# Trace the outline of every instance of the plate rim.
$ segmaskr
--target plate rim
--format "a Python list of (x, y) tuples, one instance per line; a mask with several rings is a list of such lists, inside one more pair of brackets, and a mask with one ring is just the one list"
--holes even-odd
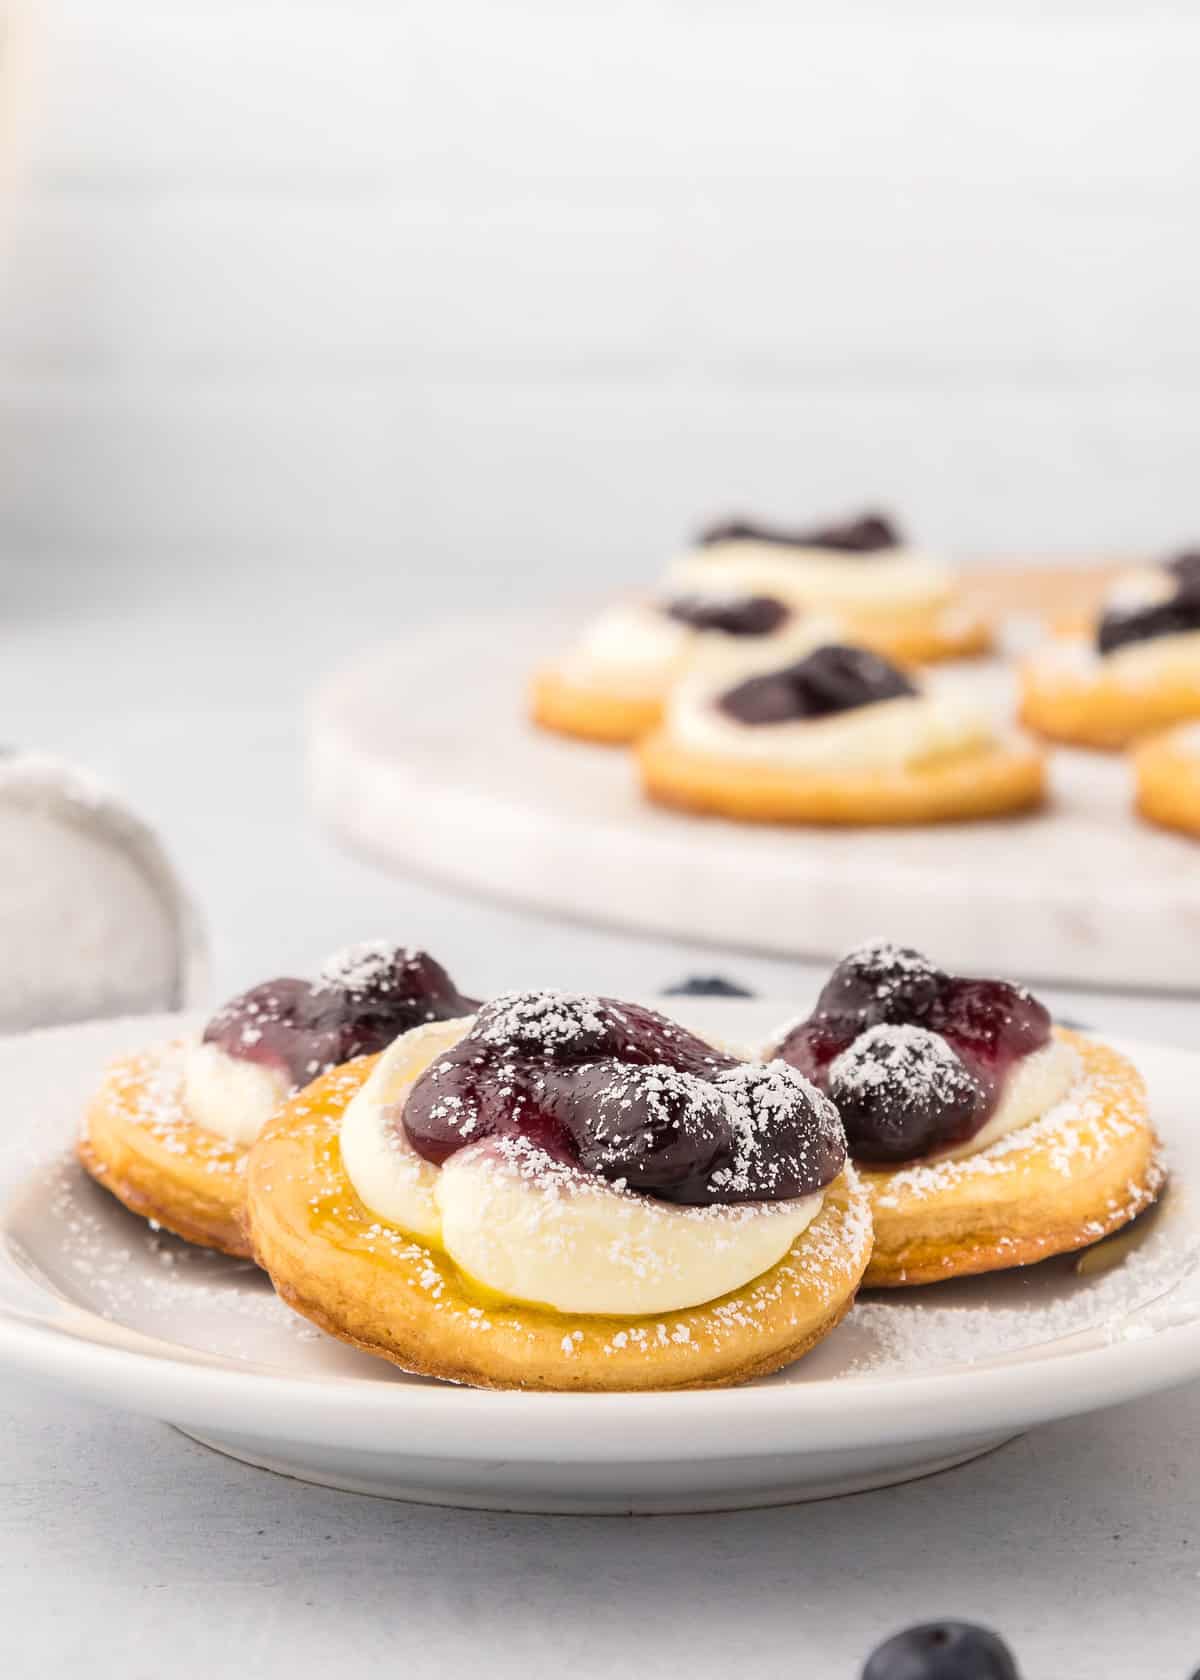
[[(551, 1454), (568, 1462), (661, 1459), (664, 1447), (678, 1450), (679, 1413), (668, 1399), (687, 1406), (688, 1457), (711, 1459), (943, 1438), (968, 1400), (971, 1430), (1002, 1430), (1107, 1408), (1200, 1377), (1200, 1313), (1185, 1323), (1157, 1325), (1138, 1338), (1112, 1337), (1101, 1327), (1079, 1333), (1084, 1345), (1070, 1346), (1071, 1336), (973, 1366), (872, 1378), (823, 1377), (803, 1384), (765, 1384), (705, 1390), (596, 1393), (482, 1390), (448, 1383), (383, 1382), (342, 1375), (293, 1376), (162, 1341), (162, 1351), (112, 1344), (0, 1302), (0, 1364), (141, 1414), (253, 1432), (285, 1422), (290, 1438), (345, 1442), (347, 1422), (373, 1428), (369, 1450), (396, 1451), (396, 1436), (425, 1453), (438, 1444), (457, 1459), (495, 1458), (497, 1451), (542, 1462)], [(119, 1029), (178, 1030), (195, 1016), (163, 1014), (49, 1028), (0, 1038), (0, 1059), (13, 1045), (107, 1036)], [(1110, 1041), (1125, 1053), (1200, 1074), (1200, 1052), (1119, 1037)], [(50, 1299), (104, 1323), (99, 1317), (31, 1279)], [(757, 999), (713, 1001), (774, 1008), (775, 999)], [(1130, 1311), (1131, 1325), (1158, 1303), (1151, 1301)], [(751, 1425), (743, 1439), (730, 1440), (730, 1425)], [(50, 1164), (49, 1157), (28, 1162), (30, 1173)], [(1055, 1381), (1031, 1382), (1031, 1374), (1051, 1372)], [(538, 1426), (531, 1444), (528, 1425), (535, 1415)]]

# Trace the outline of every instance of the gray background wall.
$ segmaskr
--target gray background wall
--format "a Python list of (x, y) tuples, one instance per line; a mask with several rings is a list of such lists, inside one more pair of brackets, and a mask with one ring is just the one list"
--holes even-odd
[(1200, 339), (1196, 294), (1200, 15), (1184, 0), (955, 0), (727, 1), (432, 0), (291, 4), (283, 0), (61, 0), (23, 7), (20, 142), (0, 304), (0, 540), (6, 565), (41, 579), (269, 566), (309, 576), (332, 561), (359, 576), (419, 577), (430, 601), (568, 591), (640, 575), (704, 514), (741, 507), (797, 516), (874, 499), (895, 505), (923, 537), (967, 550), (1130, 549), (1200, 533), (1194, 463)]

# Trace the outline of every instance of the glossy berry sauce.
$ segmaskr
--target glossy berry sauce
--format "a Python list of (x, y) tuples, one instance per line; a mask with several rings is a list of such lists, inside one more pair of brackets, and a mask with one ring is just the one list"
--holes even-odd
[(956, 977), (941, 971), (915, 950), (876, 941), (849, 954), (833, 971), (811, 1016), (789, 1031), (776, 1053), (832, 1097), (841, 1112), (853, 1158), (867, 1162), (900, 1162), (964, 1143), (977, 1134), (994, 1111), (1012, 1065), (1050, 1042), (1052, 1023), (1048, 1010), (1025, 990), (1002, 981)]
[(1200, 553), (1184, 553), (1166, 563), (1164, 569), (1173, 580), (1173, 591), (1161, 600), (1130, 607), (1111, 607), (1101, 616), (1095, 640), (1101, 655), (1133, 643), (1200, 630)]
[(234, 1057), (283, 1071), (292, 1087), (300, 1087), (328, 1070), (358, 1056), (380, 1051), (402, 1032), (422, 1023), (472, 1015), (479, 1004), (459, 993), (445, 970), (429, 954), (379, 942), (353, 947), (330, 961), (315, 982), (287, 977), (266, 982), (229, 1001), (209, 1023), (202, 1037)]
[(750, 677), (722, 695), (717, 702), (718, 709), (741, 724), (755, 726), (821, 718), (889, 700), (917, 695), (918, 689), (900, 669), (867, 649), (828, 643), (782, 669)]
[(808, 528), (788, 529), (737, 519), (714, 524), (701, 533), (699, 543), (702, 548), (733, 542), (751, 542), (783, 547), (827, 550), (831, 552), (862, 556), (879, 553), (899, 546), (902, 538), (893, 522), (879, 513), (870, 512), (843, 522)]
[(835, 1108), (792, 1069), (739, 1062), (653, 1011), (616, 1000), (553, 992), (508, 993), (482, 1008), (471, 1031), (430, 1066), (412, 1088), (396, 1120), (419, 1155), (439, 1166), (459, 1149), (488, 1138), (523, 1140), (559, 1162), (661, 1200), (696, 1206), (780, 1200), (809, 1195), (832, 1181), (844, 1166), (846, 1143)]
[(697, 631), (718, 633), (740, 638), (757, 637), (774, 633), (792, 616), (786, 604), (772, 597), (757, 595), (739, 596), (735, 595), (719, 596), (687, 595), (667, 601), (661, 609), (666, 616)]

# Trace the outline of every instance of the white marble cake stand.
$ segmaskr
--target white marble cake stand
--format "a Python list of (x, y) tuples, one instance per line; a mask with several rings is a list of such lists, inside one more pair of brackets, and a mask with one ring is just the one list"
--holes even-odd
[[(759, 828), (665, 812), (642, 802), (628, 753), (557, 739), (533, 729), (525, 720), (523, 689), (527, 673), (566, 633), (559, 617), (519, 623), (501, 618), (425, 629), (354, 660), (322, 685), (311, 708), (308, 741), (310, 793), (322, 821), (347, 845), (391, 868), (430, 873), (457, 885), (565, 915), (688, 940), (821, 958), (880, 933), (928, 947), (946, 965), (1015, 974), (1032, 979), (1125, 987), (1200, 988), (1200, 844), (1149, 829), (1131, 816), (1129, 770), (1119, 757), (1059, 751), (1053, 761), (1054, 804), (1048, 813), (1008, 820), (899, 831)], [(940, 675), (940, 682), (976, 684), (997, 707), (1008, 704), (1006, 675), (998, 666), (979, 665)]]

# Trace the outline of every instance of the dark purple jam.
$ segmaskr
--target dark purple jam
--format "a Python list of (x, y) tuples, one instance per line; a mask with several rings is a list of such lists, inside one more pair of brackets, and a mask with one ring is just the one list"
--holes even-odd
[(437, 1165), (465, 1146), (491, 1138), (529, 1143), (556, 1160), (664, 1201), (696, 1206), (782, 1200), (811, 1194), (834, 1180), (845, 1162), (844, 1135), (834, 1107), (791, 1069), (739, 1062), (649, 1009), (615, 1000), (552, 992), (511, 993), (483, 1006), (471, 1031), (431, 1065), (413, 1087), (397, 1120), (417, 1153)]
[(287, 977), (266, 982), (229, 1001), (210, 1021), (202, 1037), (232, 1056), (282, 1070), (296, 1089), (328, 1070), (358, 1056), (379, 1052), (401, 1033), (422, 1023), (472, 1015), (478, 1002), (460, 994), (444, 969), (427, 953), (375, 942), (353, 947), (328, 962), (315, 982)]
[(898, 529), (890, 519), (876, 512), (871, 512), (843, 522), (808, 528), (789, 529), (738, 519), (717, 523), (702, 532), (699, 539), (700, 546), (709, 547), (731, 542), (755, 542), (781, 547), (824, 550), (851, 555), (871, 555), (898, 547), (902, 541)]
[(1096, 636), (1097, 648), (1101, 654), (1107, 654), (1122, 646), (1166, 636), (1200, 630), (1200, 554), (1189, 553), (1178, 556), (1164, 567), (1173, 581), (1173, 591), (1161, 600), (1129, 607), (1117, 606), (1108, 608), (1101, 617)]
[(841, 1111), (852, 1157), (869, 1163), (910, 1160), (966, 1142), (981, 1130), (997, 1105), (1006, 1076), (1014, 1063), (1050, 1042), (1052, 1023), (1048, 1010), (1025, 990), (1002, 981), (956, 977), (938, 969), (916, 950), (876, 941), (850, 953), (834, 970), (810, 1017), (789, 1031), (776, 1053), (832, 1097)]
[(717, 596), (687, 595), (667, 601), (662, 608), (665, 615), (698, 631), (719, 633), (740, 638), (768, 635), (778, 630), (790, 617), (790, 609), (782, 602), (767, 596)]
[(859, 647), (831, 644), (819, 647), (801, 659), (781, 669), (750, 677), (720, 697), (717, 708), (743, 725), (758, 726), (825, 717), (896, 698), (914, 696), (919, 690), (901, 670), (876, 654)]

